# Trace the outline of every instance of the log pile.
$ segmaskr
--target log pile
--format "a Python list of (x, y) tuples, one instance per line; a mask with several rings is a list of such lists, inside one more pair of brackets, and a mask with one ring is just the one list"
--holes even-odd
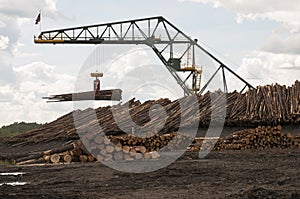
[(267, 121), (272, 124), (279, 123), (288, 123), (299, 122), (300, 106), (300, 82), (296, 81), (292, 87), (281, 86), (277, 84), (273, 86), (269, 86), (259, 87), (255, 90), (251, 90), (246, 93), (247, 105), (246, 113), (246, 117), (248, 117), (248, 121), (253, 121), (251, 122), (260, 121)]
[(159, 153), (155, 151), (148, 152), (145, 147), (141, 146), (128, 146), (114, 145), (107, 141), (105, 145), (105, 143), (98, 145), (99, 149), (102, 148), (98, 154), (93, 154), (86, 150), (86, 147), (79, 141), (73, 143), (56, 149), (39, 152), (32, 154), (26, 154), (12, 161), (18, 165), (50, 163), (51, 164), (65, 163), (78, 162), (113, 161), (131, 160), (142, 159), (156, 159), (160, 157)]
[(145, 137), (134, 136), (132, 135), (115, 136), (111, 135), (106, 137), (102, 134), (89, 133), (84, 135), (81, 139), (84, 146), (100, 161), (108, 161), (112, 160), (117, 161), (123, 160), (144, 159), (154, 159), (160, 157), (159, 153), (161, 149), (162, 150), (166, 151), (181, 150), (185, 150), (193, 140), (193, 137), (187, 134), (177, 132), (173, 132), (173, 133), (161, 135), (151, 133), (145, 134)]
[[(13, 162), (18, 165), (33, 164), (49, 163), (53, 164), (62, 163), (81, 162), (110, 161), (116, 161), (144, 159), (156, 159), (160, 157), (159, 153), (157, 151), (153, 150), (154, 148), (158, 149), (162, 140), (171, 139), (169, 138), (163, 139), (167, 136), (162, 136), (161, 138), (157, 138), (157, 145), (152, 147), (151, 150), (142, 145), (137, 145), (137, 141), (140, 141), (140, 138), (129, 137), (120, 139), (119, 137), (111, 136), (109, 140), (106, 136), (97, 136), (90, 144), (86, 143), (83, 144), (81, 140), (72, 143), (58, 148), (30, 154), (17, 155)], [(118, 139), (119, 142), (114, 145), (112, 141), (116, 142)], [(126, 144), (127, 145), (122, 145), (121, 143)], [(90, 150), (88, 152), (87, 148)]]
[(294, 140), (299, 143), (300, 143), (300, 134), (298, 134), (294, 136)]
[(244, 123), (259, 125), (268, 125), (291, 124), (300, 124), (300, 82), (296, 80), (295, 84), (290, 87), (283, 86), (276, 84), (274, 85), (260, 86), (255, 89), (248, 90), (246, 93), (242, 94), (236, 93), (238, 92), (229, 93), (227, 99), (227, 115), (226, 120), (227, 124), (231, 125), (235, 125), (239, 124)]
[(230, 135), (218, 141), (214, 148), (216, 150), (238, 150), (253, 149), (257, 149), (286, 148), (293, 148), (300, 147), (300, 143), (289, 133), (286, 134), (281, 132), (281, 126), (277, 126), (273, 127), (269, 126), (265, 127), (266, 126), (260, 126), (255, 129), (250, 129), (241, 131)]
[[(133, 159), (132, 151), (142, 151), (142, 158), (148, 157), (150, 153), (162, 148), (167, 145), (171, 149), (175, 149), (191, 141), (189, 135), (182, 135), (178, 134), (179, 126), (184, 129), (196, 127), (205, 127), (209, 126), (212, 113), (213, 113), (215, 120), (222, 119), (222, 112), (226, 111), (225, 125), (232, 126), (248, 126), (269, 125), (273, 126), (289, 124), (295, 125), (300, 124), (300, 82), (296, 80), (295, 84), (289, 87), (277, 85), (261, 86), (243, 93), (234, 92), (225, 94), (221, 92), (208, 93), (198, 96), (188, 96), (178, 100), (172, 101), (168, 99), (150, 100), (143, 103), (134, 99), (122, 104), (94, 109), (90, 108), (83, 110), (76, 110), (63, 116), (52, 122), (44, 125), (39, 128), (11, 138), (7, 138), (6, 142), (11, 145), (16, 146), (41, 143), (45, 143), (53, 141), (58, 141), (65, 143), (77, 142), (80, 138), (87, 138), (83, 141), (94, 147), (95, 154), (102, 154), (97, 159), (122, 159), (115, 154), (120, 149), (104, 146), (108, 149), (105, 153), (102, 148), (97, 148), (94, 143), (103, 142), (100, 140), (96, 141), (97, 136), (102, 136), (107, 135), (114, 146), (119, 146), (123, 152), (129, 154)], [(229, 149), (236, 149), (270, 147), (281, 147), (293, 145), (294, 141), (300, 138), (292, 138), (288, 135), (282, 134), (279, 129), (273, 128), (261, 127), (255, 130), (241, 132), (218, 142), (216, 150)], [(70, 150), (62, 151), (70, 154), (74, 160), (79, 158), (71, 155)], [(224, 100), (224, 95), (226, 100), (225, 108), (222, 104)], [(186, 142), (175, 141), (175, 137), (179, 140), (186, 140)], [(123, 159), (130, 159), (128, 154), (126, 158)], [(141, 158), (139, 153), (137, 158)], [(59, 158), (60, 161), (65, 158)], [(209, 146), (209, 142), (205, 145)], [(90, 154), (83, 154), (87, 156)]]
[(191, 135), (174, 132), (167, 134), (161, 135), (149, 133), (144, 136), (146, 137), (137, 137), (130, 135), (118, 136), (98, 134), (93, 133), (87, 134), (79, 140), (55, 149), (30, 154), (18, 155), (14, 162), (19, 165), (27, 164), (50, 163), (56, 164), (59, 163), (84, 162), (107, 161), (116, 161), (148, 159), (155, 159), (160, 157), (160, 150), (167, 151), (186, 150), (196, 152), (200, 151), (223, 150), (245, 150), (250, 149), (295, 148), (300, 147), (300, 136), (298, 135), (293, 136), (289, 133), (285, 134), (281, 132), (281, 126), (277, 126), (273, 127), (269, 126), (260, 126), (255, 129), (249, 129), (237, 132), (222, 138), (198, 138), (194, 139)]
[(21, 164), (54, 163), (86, 162), (101, 161), (119, 161), (126, 160), (149, 159), (155, 159), (160, 157), (159, 151), (164, 149), (164, 151), (183, 150), (193, 141), (193, 137), (187, 134), (183, 134), (178, 132), (174, 132), (169, 134), (160, 135), (149, 133), (148, 132), (147, 137), (136, 137), (131, 135), (119, 136), (105, 136), (105, 134), (98, 134), (92, 133), (86, 134), (80, 140), (59, 148), (32, 154), (26, 154), (14, 160), (16, 164)]
[(289, 148), (300, 148), (300, 136), (298, 135), (293, 136), (289, 133), (281, 133), (281, 125), (273, 127), (269, 126), (260, 126), (255, 129), (249, 129), (236, 132), (227, 136), (223, 138), (196, 138), (192, 145), (188, 147), (188, 151), (192, 151), (196, 152), (201, 151), (214, 150), (218, 151), (223, 150), (238, 150), (257, 149), (261, 149), (282, 148), (280, 149)]
[[(71, 140), (78, 139), (77, 130), (86, 128), (86, 131), (93, 131), (99, 133), (99, 126), (106, 135), (118, 135), (126, 133), (131, 133), (134, 125), (134, 132), (150, 132), (162, 134), (178, 131), (179, 126), (188, 128), (195, 126), (205, 127), (209, 126), (212, 112), (212, 97), (215, 102), (213, 106), (215, 120), (221, 119), (222, 113), (226, 111), (225, 125), (230, 126), (247, 126), (270, 125), (300, 124), (300, 82), (296, 81), (291, 87), (277, 85), (260, 86), (255, 89), (249, 90), (245, 93), (234, 92), (226, 94), (226, 103), (225, 108), (222, 104), (224, 93), (221, 92), (207, 93), (198, 97), (198, 102), (195, 101), (192, 95), (178, 100), (172, 101), (168, 99), (150, 100), (142, 103), (133, 99), (123, 104), (119, 104), (114, 106), (101, 107), (96, 109), (76, 110), (48, 124), (43, 125), (40, 129), (34, 130), (20, 136), (15, 137), (11, 142), (24, 143), (48, 142), (54, 140)], [(166, 113), (166, 120), (161, 116)], [(162, 108), (153, 108), (154, 105)]]

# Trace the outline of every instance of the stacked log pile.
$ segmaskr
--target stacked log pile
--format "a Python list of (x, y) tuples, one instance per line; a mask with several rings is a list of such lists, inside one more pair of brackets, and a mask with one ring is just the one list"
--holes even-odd
[(57, 163), (61, 160), (64, 160), (70, 162), (72, 161), (73, 157), (76, 158), (74, 157), (76, 156), (71, 156), (70, 151), (76, 151), (75, 147), (76, 148), (74, 143), (50, 150), (40, 152), (36, 152), (32, 154), (18, 154), (14, 160), (15, 163), (20, 165), (27, 164), (33, 164), (44, 163), (48, 162)]
[[(84, 143), (80, 140), (77, 141), (59, 148), (34, 153), (30, 154), (16, 154), (13, 162), (19, 165), (30, 164), (51, 163), (55, 164), (60, 163), (83, 162), (106, 161), (121, 161), (126, 160), (149, 159), (156, 159), (160, 157), (159, 153), (156, 151), (163, 147), (168, 144), (168, 142), (174, 138), (175, 134), (169, 135), (158, 136), (154, 136), (150, 139), (154, 141), (148, 144), (148, 138), (136, 138), (131, 136), (121, 138), (116, 136), (112, 136), (106, 137), (100, 134), (92, 139), (89, 143)], [(182, 142), (181, 138), (176, 141)], [(90, 150), (89, 152), (87, 148)], [(115, 142), (116, 144), (112, 143)]]
[(300, 134), (298, 134), (294, 136), (294, 140), (299, 143), (300, 143)]
[[(165, 134), (178, 131), (179, 126), (187, 128), (200, 126), (207, 127), (210, 123), (210, 119), (213, 112), (215, 121), (222, 120), (223, 114), (226, 110), (225, 126), (247, 126), (270, 125), (300, 124), (300, 82), (296, 81), (291, 87), (276, 85), (261, 86), (256, 89), (249, 90), (243, 94), (236, 92), (225, 94), (221, 92), (207, 93), (198, 97), (198, 102), (194, 100), (196, 96), (190, 96), (174, 101), (167, 99), (152, 100), (142, 103), (133, 99), (123, 104), (112, 106), (102, 107), (95, 109), (89, 108), (85, 110), (76, 110), (48, 124), (44, 125), (40, 128), (13, 138), (10, 142), (20, 144), (24, 144), (44, 142), (49, 142), (53, 140), (69, 141), (70, 140), (79, 140), (77, 129), (81, 129), (83, 134), (90, 132), (99, 133), (104, 133), (107, 135), (118, 135), (134, 131), (142, 133), (151, 131), (154, 133)], [(224, 99), (226, 99), (226, 103), (224, 107)], [(166, 118), (163, 117), (165, 112)], [(214, 103), (211, 102), (214, 98)]]
[(300, 82), (296, 81), (292, 87), (281, 86), (277, 84), (273, 86), (258, 87), (256, 90), (251, 90), (246, 93), (247, 105), (246, 113), (246, 117), (248, 117), (248, 121), (256, 122), (263, 121), (267, 121), (272, 124), (277, 123), (288, 123), (299, 122), (300, 106)]
[(269, 126), (260, 126), (255, 129), (250, 129), (239, 131), (235, 133), (229, 135), (223, 138), (196, 138), (192, 145), (188, 147), (188, 151), (192, 151), (196, 152), (202, 150), (200, 151), (215, 150), (238, 150), (257, 149), (261, 149), (282, 148), (280, 149), (289, 148), (296, 148), (300, 147), (300, 136), (298, 135), (293, 136), (289, 133), (281, 133), (281, 125), (273, 127)]
[[(269, 125), (273, 126), (289, 124), (295, 125), (300, 124), (300, 82), (296, 81), (291, 87), (276, 85), (261, 86), (243, 93), (234, 92), (225, 94), (221, 92), (207, 93), (200, 96), (188, 96), (178, 100), (172, 101), (168, 99), (150, 100), (143, 103), (134, 99), (122, 104), (94, 109), (90, 108), (83, 110), (76, 110), (63, 116), (52, 122), (44, 125), (42, 127), (14, 137), (5, 139), (7, 143), (14, 146), (38, 143), (45, 143), (53, 141), (59, 141), (63, 143), (69, 143), (78, 141), (80, 137), (91, 146), (96, 154), (102, 154), (97, 159), (121, 159), (117, 152), (122, 151), (128, 155), (122, 159), (139, 158), (146, 158), (152, 153), (166, 146), (175, 149), (191, 141), (188, 135), (178, 135), (179, 126), (188, 131), (189, 128), (206, 127), (210, 124), (211, 114), (216, 121), (221, 120), (225, 112), (225, 125), (232, 126), (246, 126)], [(300, 138), (292, 138), (288, 135), (282, 134), (277, 128), (266, 129), (262, 127), (255, 130), (242, 132), (218, 142), (216, 150), (229, 149), (236, 149), (270, 147), (281, 147), (293, 145), (294, 141)], [(121, 149), (103, 146), (109, 150), (104, 151), (102, 147), (98, 148), (96, 146), (101, 140), (95, 141), (100, 134), (103, 138), (106, 134), (113, 146), (119, 146)], [(66, 150), (64, 154), (57, 153), (61, 157), (65, 155), (71, 155), (72, 159), (78, 159), (79, 155), (72, 155), (70, 150)], [(179, 140), (187, 140), (181, 143), (175, 141), (175, 137)], [(142, 154), (135, 156), (134, 151)], [(86, 152), (84, 156), (90, 156)], [(44, 158), (44, 155), (38, 158)], [(60, 161), (65, 158), (59, 158)]]
[(214, 148), (216, 150), (235, 150), (256, 149), (260, 149), (281, 148), (293, 148), (300, 147), (300, 143), (289, 133), (286, 134), (281, 132), (281, 126), (272, 127), (270, 126), (264, 127), (266, 126), (260, 126), (255, 129), (250, 129), (241, 131), (230, 135), (218, 141)]
[(146, 134), (146, 137), (136, 137), (131, 135), (121, 136), (105, 136), (105, 134), (98, 134), (92, 133), (86, 134), (80, 140), (59, 148), (31, 154), (18, 155), (18, 157), (14, 160), (16, 164), (54, 163), (86, 162), (101, 161), (119, 161), (126, 160), (149, 159), (155, 159), (160, 157), (160, 150), (168, 151), (179, 150), (185, 150), (194, 139), (191, 135), (174, 132), (169, 134), (159, 135), (150, 133)]
[(300, 124), (300, 82), (296, 81), (291, 87), (281, 86), (277, 84), (274, 85), (260, 86), (255, 89), (248, 90), (246, 93), (242, 94), (236, 93), (238, 92), (229, 93), (227, 99), (227, 112), (226, 123), (230, 125), (247, 124), (253, 124), (257, 125), (261, 124), (268, 125), (291, 124)]
[(103, 134), (86, 134), (82, 139), (62, 147), (37, 153), (20, 155), (15, 159), (15, 163), (21, 165), (26, 164), (49, 163), (69, 163), (74, 162), (115, 161), (147, 159), (156, 159), (160, 157), (160, 150), (167, 151), (185, 150), (197, 152), (199, 151), (224, 150), (245, 150), (249, 149), (294, 148), (300, 147), (300, 136), (298, 135), (293, 136), (288, 133), (286, 134), (281, 132), (281, 126), (277, 126), (273, 127), (269, 126), (260, 126), (255, 129), (249, 129), (237, 132), (223, 138), (196, 138), (194, 141), (194, 138), (187, 134), (182, 134), (178, 132), (173, 132), (169, 134), (159, 135), (150, 133), (145, 137), (136, 137), (131, 135), (121, 136), (106, 136)]
[(92, 155), (82, 147), (77, 144), (78, 142), (77, 143), (73, 143), (59, 148), (40, 152), (28, 155), (29, 154), (24, 154), (24, 156), (16, 159), (14, 161), (15, 164), (19, 165), (32, 164), (51, 163), (55, 164), (60, 163), (83, 162), (92, 162), (96, 161), (96, 160), (93, 155)]
[(178, 132), (173, 132), (173, 133), (161, 135), (149, 133), (144, 136), (146, 137), (137, 137), (132, 135), (116, 136), (111, 135), (106, 137), (104, 134), (96, 134), (92, 133), (86, 134), (81, 139), (84, 146), (100, 161), (108, 161), (112, 160), (117, 161), (123, 160), (144, 159), (154, 159), (160, 157), (159, 153), (161, 149), (164, 151), (181, 150), (185, 150), (188, 145), (192, 142), (193, 138), (192, 136), (186, 134), (182, 134)]

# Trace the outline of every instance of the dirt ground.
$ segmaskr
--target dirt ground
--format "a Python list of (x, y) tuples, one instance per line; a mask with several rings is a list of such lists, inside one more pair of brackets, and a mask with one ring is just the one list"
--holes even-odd
[(9, 182), (28, 182), (23, 186), (16, 186), (4, 185), (0, 186), (0, 198), (300, 198), (300, 149), (271, 149), (273, 150), (237, 151), (232, 151), (212, 152), (204, 159), (198, 159), (198, 154), (191, 152), (187, 153), (174, 163), (165, 168), (154, 172), (141, 174), (135, 174), (120, 172), (107, 167), (100, 163), (77, 163), (61, 165), (31, 166), (0, 165), (0, 172), (24, 172), (25, 174), (17, 176), (0, 176), (0, 185)]

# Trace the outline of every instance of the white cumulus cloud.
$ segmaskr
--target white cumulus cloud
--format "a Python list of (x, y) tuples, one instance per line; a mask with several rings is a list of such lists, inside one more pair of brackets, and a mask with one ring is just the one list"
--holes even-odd
[(182, 1), (188, 1), (197, 2), (205, 4), (212, 4), (215, 8), (223, 7), (227, 9), (236, 13), (237, 22), (241, 22), (245, 19), (255, 20), (258, 19), (268, 19), (276, 21), (282, 23), (285, 27), (289, 29), (290, 32), (300, 32), (300, 14), (299, 9), (300, 11), (300, 6), (299, 2), (295, 0), (290, 1), (274, 0), (253, 0), (249, 1), (235, 0), (179, 0)]
[(0, 105), (1, 109), (0, 112), (1, 124), (8, 124), (17, 121), (29, 121), (44, 122), (53, 120), (63, 114), (72, 109), (72, 103), (66, 103), (46, 104), (46, 101), (41, 98), (52, 94), (56, 94), (68, 92), (72, 92), (74, 89), (74, 85), (75, 77), (63, 74), (59, 74), (55, 73), (55, 66), (49, 65), (42, 62), (35, 62), (30, 64), (13, 68), (15, 78), (16, 78), (15, 84), (0, 84)]
[(0, 13), (9, 16), (21, 18), (32, 18), (37, 14), (40, 9), (48, 16), (46, 17), (55, 17), (58, 15), (58, 11), (56, 7), (56, 0), (40, 0), (20, 1), (0, 0)]
[(6, 36), (0, 35), (0, 49), (3, 50), (7, 49), (9, 44), (9, 38)]
[(274, 32), (263, 45), (262, 44), (261, 50), (278, 54), (300, 54), (300, 34), (291, 34), (287, 37), (284, 37), (279, 34), (275, 32)]
[(243, 59), (242, 63), (237, 72), (244, 77), (251, 79), (250, 81), (256, 86), (264, 84), (277, 83), (281, 84), (290, 85), (296, 81), (294, 80), (299, 80), (300, 74), (300, 56), (298, 55), (276, 54), (268, 52), (260, 51), (254, 51)]

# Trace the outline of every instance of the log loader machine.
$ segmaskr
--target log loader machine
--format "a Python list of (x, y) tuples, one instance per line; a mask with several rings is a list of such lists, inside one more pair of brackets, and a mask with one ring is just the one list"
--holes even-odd
[[(207, 90), (208, 86), (220, 70), (222, 73), (222, 77), (224, 92), (228, 91), (225, 72), (230, 73), (243, 83), (245, 84), (241, 92), (246, 88), (252, 88), (254, 87), (237, 74), (215, 56), (199, 44), (197, 39), (192, 39), (163, 17), (153, 17), (129, 20), (85, 26), (46, 31), (41, 32), (37, 37), (34, 37), (34, 43), (39, 44), (83, 44), (102, 45), (106, 44), (111, 45), (117, 44), (132, 45), (145, 45), (151, 48), (177, 82), (182, 89), (185, 96), (196, 94), (201, 94)], [(94, 75), (97, 85), (93, 92), (80, 93), (76, 94), (54, 95), (46, 99), (57, 101), (94, 100), (120, 100), (122, 91), (118, 89), (102, 91), (98, 85), (98, 76)], [(200, 51), (205, 54), (214, 62), (219, 66), (213, 74), (203, 86), (201, 86), (202, 68), (196, 65), (196, 51)], [(178, 73), (189, 72), (188, 76), (183, 80)], [(187, 56), (187, 64), (182, 64), (183, 56)], [(191, 82), (191, 87), (188, 86), (188, 82)]]

